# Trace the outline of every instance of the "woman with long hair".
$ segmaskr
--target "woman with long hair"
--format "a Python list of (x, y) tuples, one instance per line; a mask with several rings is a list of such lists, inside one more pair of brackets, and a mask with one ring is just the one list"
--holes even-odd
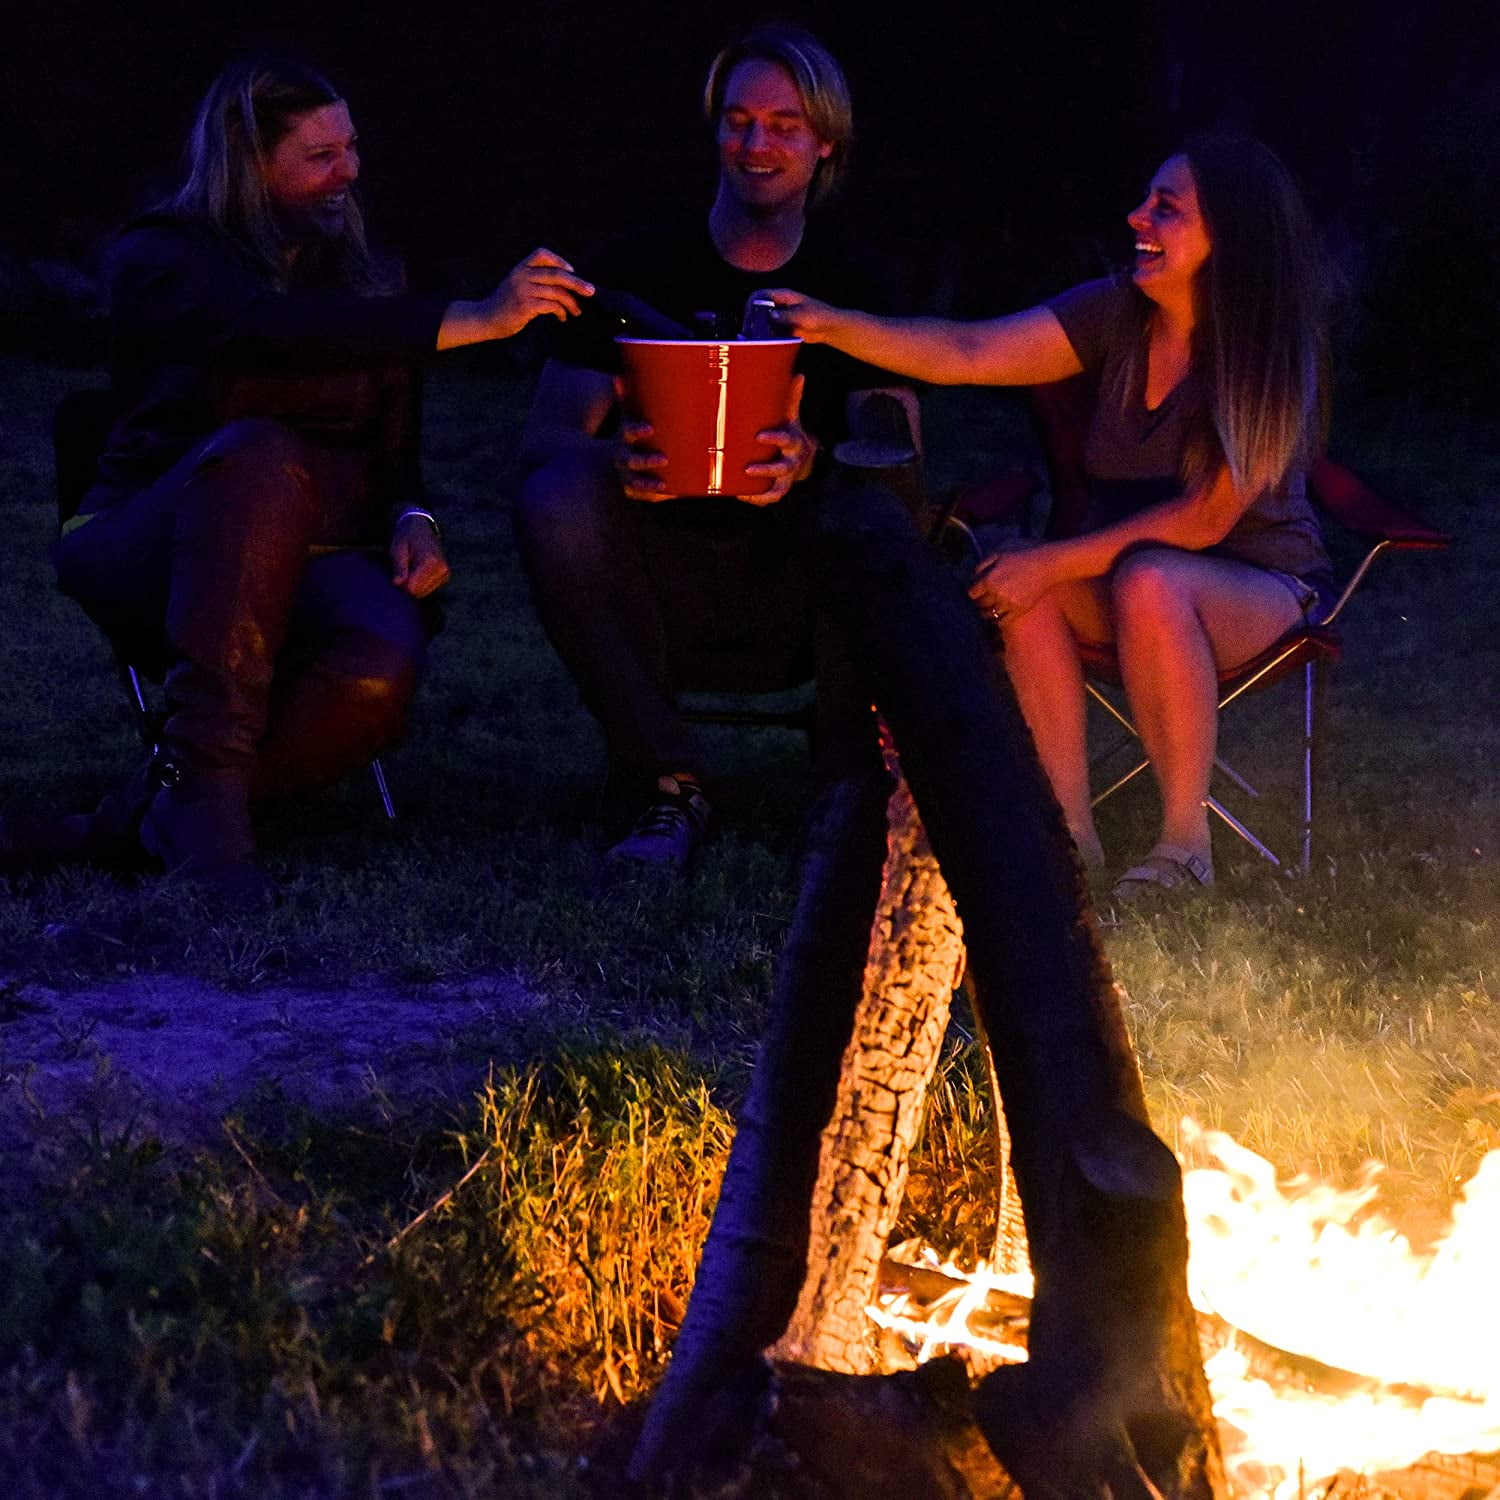
[(418, 368), (440, 349), (511, 336), (540, 314), (566, 320), (592, 290), (558, 255), (537, 250), (481, 301), (450, 301), (403, 292), (398, 268), (370, 253), (357, 194), (359, 148), (347, 102), (325, 78), (298, 60), (251, 58), (230, 64), (207, 90), (193, 127), (184, 182), (166, 203), (123, 228), (107, 257), (113, 329), (112, 379), (118, 412), (90, 491), (58, 544), (59, 583), (129, 655), (163, 668), (167, 712), (159, 752), (146, 772), (63, 839), (74, 852), (105, 859), (135, 849), (225, 888), (259, 888), (250, 803), (327, 783), (377, 754), (399, 729), (421, 667), (430, 629), (420, 601), (449, 578), (437, 524), (423, 502), (418, 463)]
[(987, 322), (879, 318), (822, 304), (790, 291), (772, 291), (783, 327), (899, 373), (941, 384), (1042, 385), (1089, 371), (1099, 383), (1085, 448), (1090, 508), (1079, 535), (987, 557), (970, 592), (998, 627), (1019, 703), (1085, 866), (1100, 868), (1105, 860), (1090, 808), (1081, 643), (1112, 644), (1162, 799), (1161, 837), (1113, 887), (1117, 901), (1209, 884), (1214, 875), (1206, 804), (1217, 733), (1217, 672), (1252, 658), (1329, 599), (1330, 568), (1305, 491), (1305, 468), (1321, 435), (1327, 277), (1317, 235), (1286, 169), (1267, 147), (1248, 138), (1203, 136), (1163, 163), (1128, 222), (1135, 235), (1135, 260), (1127, 273), (1073, 288), (1039, 307)]

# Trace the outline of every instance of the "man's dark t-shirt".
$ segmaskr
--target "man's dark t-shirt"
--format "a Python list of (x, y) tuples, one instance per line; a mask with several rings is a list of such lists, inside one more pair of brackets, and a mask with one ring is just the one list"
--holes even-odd
[[(743, 271), (726, 262), (712, 243), (705, 217), (693, 224), (636, 235), (617, 241), (578, 265), (579, 272), (599, 286), (629, 293), (696, 333), (702, 314), (713, 314), (713, 337), (732, 337), (738, 332), (747, 300), (754, 291), (771, 287), (791, 288), (839, 306), (878, 312), (891, 310), (890, 277), (879, 261), (818, 222), (809, 222), (797, 251), (783, 266), (771, 271)], [(847, 435), (845, 400), (851, 391), (904, 382), (825, 346), (808, 346), (799, 351), (797, 368), (807, 377), (800, 414), (803, 425), (826, 450)], [(621, 365), (613, 338), (623, 329), (585, 304), (584, 315), (558, 328), (550, 352), (560, 362), (611, 374), (618, 373)]]
[[(815, 597), (812, 530), (820, 492), (819, 471), (826, 471), (832, 446), (847, 435), (846, 398), (851, 391), (900, 383), (893, 377), (824, 346), (806, 346), (798, 351), (798, 369), (807, 377), (799, 417), (820, 445), (819, 470), (774, 506), (751, 506), (729, 497), (688, 497), (661, 503), (625, 506), (663, 619), (672, 683), (716, 690), (755, 691), (783, 688), (811, 673)], [(738, 331), (748, 297), (758, 289), (786, 286), (838, 305), (880, 310), (890, 304), (882, 263), (819, 223), (808, 224), (798, 250), (782, 267), (765, 272), (737, 270), (723, 259), (711, 240), (705, 214), (694, 221), (624, 238), (577, 262), (578, 272), (602, 288), (630, 294), (694, 332), (698, 313), (713, 313), (715, 337), (729, 337)], [(583, 314), (554, 329), (550, 355), (562, 363), (613, 375), (622, 368), (613, 338), (626, 330), (586, 302)]]

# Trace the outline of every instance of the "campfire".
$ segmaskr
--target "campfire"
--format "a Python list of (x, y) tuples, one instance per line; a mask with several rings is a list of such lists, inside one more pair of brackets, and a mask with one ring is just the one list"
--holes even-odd
[[(1185, 1172), (1184, 1191), (1190, 1242), (1189, 1280), (1227, 1466), (1236, 1500), (1291, 1500), (1338, 1495), (1471, 1499), (1500, 1494), (1500, 1467), (1472, 1456), (1500, 1452), (1500, 1281), (1495, 1272), (1495, 1245), (1500, 1242), (1500, 1151), (1490, 1153), (1462, 1189), (1447, 1226), (1430, 1248), (1419, 1250), (1375, 1211), (1377, 1165), (1350, 1191), (1302, 1178), (1278, 1183), (1274, 1165), (1225, 1136), (1184, 1122), (1183, 1136), (1195, 1156), (1214, 1162)], [(881, 1295), (868, 1314), (885, 1331), (887, 1364), (902, 1365), (957, 1351), (979, 1366), (1024, 1359), (1031, 1280), (1028, 1270), (959, 1269), (923, 1244), (894, 1246), (882, 1270)]]

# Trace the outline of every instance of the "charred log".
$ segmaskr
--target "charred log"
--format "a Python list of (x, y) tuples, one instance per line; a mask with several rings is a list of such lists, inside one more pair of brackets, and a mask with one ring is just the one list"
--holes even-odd
[(1009, 687), (971, 605), (936, 558), (915, 537), (900, 546), (875, 494), (864, 494), (838, 516), (836, 604), (894, 742), (964, 926), (970, 979), (993, 1053), (1037, 1287), (1028, 1364), (995, 1371), (980, 1388), (979, 1423), (1028, 1498), (1130, 1492), (1142, 1473), (1165, 1494), (1207, 1500), (1224, 1486), (1186, 1284), (1186, 1236), (1177, 1163), (1151, 1130), (1120, 1000), (1090, 919), (1084, 880)]
[(1001, 1468), (973, 1419), (967, 1377), (961, 1364), (936, 1359), (914, 1371), (883, 1377), (849, 1377), (796, 1365), (777, 1364), (774, 1374), (775, 1403), (768, 1429), (780, 1445), (796, 1455), (800, 1471), (815, 1481), (820, 1496), (870, 1500), (1018, 1500), (1019, 1490)]
[[(835, 615), (887, 723), (964, 929), (972, 989), (993, 1051), (1036, 1282), (1029, 1363), (996, 1371), (980, 1388), (975, 1408), (986, 1439), (1028, 1499), (1153, 1495), (1207, 1500), (1222, 1492), (1222, 1472), (1185, 1281), (1186, 1235), (1176, 1158), (1152, 1133), (1118, 995), (1089, 920), (1082, 877), (1009, 689), (969, 602), (890, 496), (865, 491), (830, 504), (827, 568)], [(797, 1305), (806, 1267), (819, 1133), (830, 1117), (862, 979), (885, 847), (884, 782), (852, 774), (821, 804), (796, 920), (773, 998), (773, 1014), (676, 1354), (648, 1417), (631, 1470), (641, 1480), (684, 1471), (747, 1440), (746, 1414), (770, 1375), (758, 1355), (782, 1334)]]
[(723, 1460), (748, 1441), (747, 1422), (768, 1374), (761, 1354), (781, 1336), (796, 1306), (807, 1266), (809, 1218), (821, 1133), (830, 1116), (860, 990), (884, 857), (889, 781), (878, 760), (829, 784), (811, 810), (801, 867), (799, 901), (777, 972), (768, 1027), (728, 1160), (718, 1202), (672, 1360), (652, 1402), (630, 1467), (639, 1482)]

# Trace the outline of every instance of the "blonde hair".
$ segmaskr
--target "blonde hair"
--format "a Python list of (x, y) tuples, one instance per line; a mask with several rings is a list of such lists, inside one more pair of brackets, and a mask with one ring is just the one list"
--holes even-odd
[[(276, 286), (285, 288), (289, 246), (276, 220), (264, 183), (263, 163), (304, 114), (341, 100), (341, 94), (313, 68), (295, 59), (253, 56), (232, 61), (213, 81), (200, 104), (186, 148), (186, 178), (165, 206), (180, 214), (207, 222), (251, 259)], [(297, 279), (366, 293), (388, 290), (388, 280), (368, 250), (360, 207), (352, 190), (347, 201), (343, 233), (308, 244), (298, 258)]]
[(1207, 482), (1220, 463), (1226, 465), (1237, 488), (1254, 496), (1276, 488), (1291, 470), (1308, 462), (1321, 444), (1326, 411), (1325, 384), (1330, 277), (1321, 238), (1289, 173), (1270, 148), (1247, 136), (1194, 137), (1181, 150), (1192, 172), (1211, 248), (1196, 283), (1192, 365), (1205, 403), (1188, 444), (1183, 478), (1190, 487)]
[(843, 173), (853, 136), (853, 117), (848, 83), (838, 62), (808, 30), (791, 24), (771, 23), (756, 27), (721, 50), (712, 62), (704, 88), (703, 109), (709, 124), (717, 128), (728, 82), (735, 68), (745, 61), (764, 61), (781, 67), (793, 81), (810, 126), (818, 139), (834, 148), (817, 165), (809, 192), (809, 204), (816, 204), (832, 193)]

